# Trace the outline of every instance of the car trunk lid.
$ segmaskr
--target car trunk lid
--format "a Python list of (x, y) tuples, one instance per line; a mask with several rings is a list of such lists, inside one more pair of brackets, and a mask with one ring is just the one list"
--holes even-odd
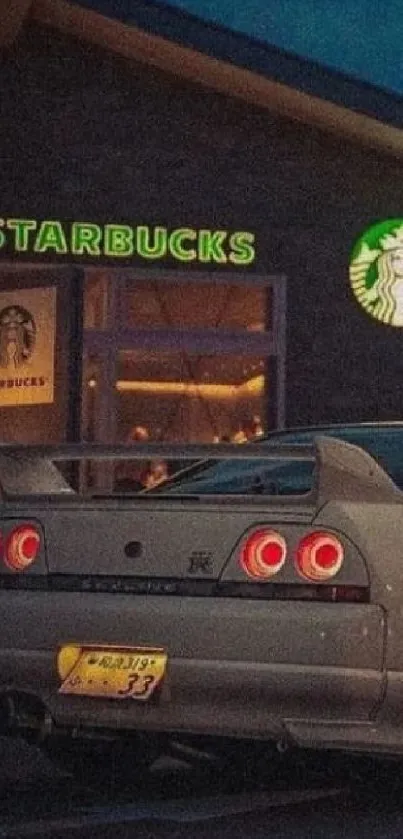
[(35, 518), (40, 521), (44, 529), (48, 570), (52, 574), (97, 575), (176, 578), (193, 578), (218, 579), (227, 561), (247, 530), (256, 526), (292, 523), (309, 525), (314, 514), (313, 508), (309, 506), (253, 503), (234, 501), (208, 503), (204, 501), (176, 499), (168, 502), (145, 497), (140, 500), (121, 503), (61, 504), (59, 499), (56, 506), (48, 505), (35, 510)]

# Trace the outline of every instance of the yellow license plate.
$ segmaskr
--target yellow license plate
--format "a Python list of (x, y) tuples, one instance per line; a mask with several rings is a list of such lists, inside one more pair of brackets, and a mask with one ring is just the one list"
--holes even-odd
[(148, 700), (164, 677), (167, 663), (167, 654), (164, 650), (139, 647), (131, 648), (122, 648), (103, 646), (82, 646), (70, 644), (60, 647), (57, 658), (57, 669), (62, 682), (58, 692), (64, 694), (121, 699)]

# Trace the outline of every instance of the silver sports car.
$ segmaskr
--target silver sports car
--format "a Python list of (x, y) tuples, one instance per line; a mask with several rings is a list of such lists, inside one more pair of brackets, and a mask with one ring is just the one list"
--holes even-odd
[[(403, 423), (372, 423), (278, 432), (253, 445), (177, 446), (137, 444), (136, 448), (88, 445), (49, 447), (0, 447), (1, 518), (0, 577), (0, 708), (3, 733), (21, 733), (49, 745), (59, 736), (155, 740), (166, 735), (252, 739), (317, 748), (401, 754), (403, 742)], [(149, 458), (161, 456), (179, 461), (186, 457), (195, 462), (152, 490), (141, 493), (79, 494), (66, 482), (64, 460)]]

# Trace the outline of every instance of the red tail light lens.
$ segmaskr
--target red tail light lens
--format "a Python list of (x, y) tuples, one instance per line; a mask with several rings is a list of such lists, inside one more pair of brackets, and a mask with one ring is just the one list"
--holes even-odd
[(5, 541), (3, 551), (3, 559), (4, 563), (9, 570), (16, 571), (23, 571), (33, 563), (39, 554), (40, 546), (40, 534), (33, 525), (22, 525), (13, 529), (8, 535)]
[(344, 552), (343, 545), (336, 536), (322, 531), (318, 531), (310, 534), (303, 538), (297, 549), (296, 558), (296, 563), (299, 573), (306, 579), (317, 582), (326, 581), (334, 577), (339, 571), (343, 563), (344, 557)]
[(287, 550), (286, 543), (283, 537), (275, 531), (270, 530), (260, 529), (251, 534), (247, 539), (243, 547), (240, 559), (241, 566), (248, 576), (258, 579), (266, 579), (271, 577), (279, 571), (285, 562)]

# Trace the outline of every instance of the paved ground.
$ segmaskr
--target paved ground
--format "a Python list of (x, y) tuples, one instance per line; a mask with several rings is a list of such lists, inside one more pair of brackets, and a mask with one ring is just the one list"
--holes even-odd
[(299, 839), (365, 839), (380, 836), (384, 839), (403, 839), (403, 769), (397, 764), (387, 767), (360, 761), (340, 761), (331, 756), (318, 762), (291, 755), (284, 758), (272, 758), (264, 770), (258, 762), (245, 778), (243, 773), (209, 767), (196, 771), (183, 763), (161, 760), (155, 765), (152, 775), (138, 784), (125, 790), (106, 780), (102, 788), (77, 786), (68, 775), (58, 774), (38, 751), (19, 742), (0, 742), (0, 837), (47, 837), (69, 839), (105, 838), (122, 839), (163, 839), (167, 837), (174, 839), (195, 839)]

